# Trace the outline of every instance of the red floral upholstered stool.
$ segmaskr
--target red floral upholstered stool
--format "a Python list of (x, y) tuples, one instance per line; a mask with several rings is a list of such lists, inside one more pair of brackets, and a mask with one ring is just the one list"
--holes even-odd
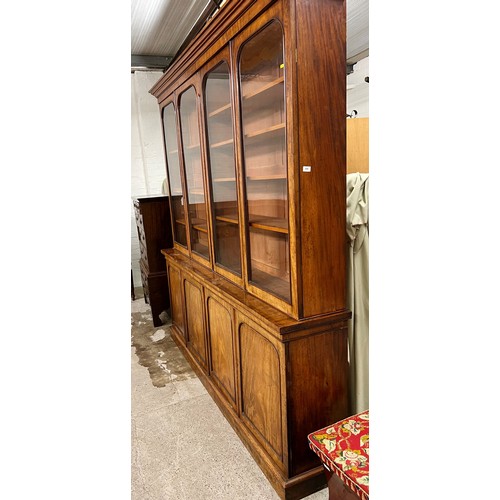
[(328, 482), (329, 500), (354, 499), (358, 497), (364, 500), (369, 499), (369, 410), (350, 417), (312, 433), (308, 437), (310, 447), (319, 457), (323, 463)]

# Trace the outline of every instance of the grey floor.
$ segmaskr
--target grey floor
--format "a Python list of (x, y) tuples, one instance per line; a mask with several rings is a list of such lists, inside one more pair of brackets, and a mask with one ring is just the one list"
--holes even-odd
[[(138, 293), (131, 305), (132, 318), (131, 394), (132, 452), (132, 500), (212, 500), (231, 500), (246, 499), (278, 500), (278, 496), (247, 450), (215, 404), (170, 337), (170, 319), (165, 315), (165, 324), (160, 327), (153, 327), (150, 307)], [(308, 496), (308, 500), (328, 499), (327, 488)]]

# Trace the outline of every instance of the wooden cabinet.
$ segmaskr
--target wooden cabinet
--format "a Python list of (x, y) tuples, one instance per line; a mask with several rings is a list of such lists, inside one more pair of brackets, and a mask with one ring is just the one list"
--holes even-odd
[(164, 258), (161, 253), (161, 249), (172, 248), (172, 238), (170, 226), (170, 210), (167, 196), (145, 196), (133, 198), (135, 214), (141, 257), (140, 262), (141, 276), (145, 301), (150, 304), (152, 313), (154, 326), (160, 326), (162, 323), (159, 317), (161, 313), (169, 308), (170, 304), (167, 275)]
[(335, 422), (349, 415), (348, 396), (347, 325), (350, 315), (348, 311), (298, 321), (257, 298), (205, 266), (174, 250), (163, 250), (166, 257), (172, 301), (173, 325), (171, 329), (172, 336), (226, 417), (245, 444), (281, 498), (299, 499), (324, 486), (325, 480), (322, 467), (317, 457), (308, 447), (307, 435), (328, 422)]
[(159, 104), (163, 125), (173, 233), (173, 249), (164, 251), (172, 301), (173, 336), (224, 413), (282, 498), (301, 498), (324, 484), (321, 465), (308, 447), (307, 434), (328, 423), (348, 416), (347, 327), (345, 259), (346, 155), (345, 84), (345, 3), (338, 0), (228, 0), (151, 89)]

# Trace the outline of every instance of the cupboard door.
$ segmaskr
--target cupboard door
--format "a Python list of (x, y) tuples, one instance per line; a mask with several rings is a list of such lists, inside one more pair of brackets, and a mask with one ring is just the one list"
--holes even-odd
[(202, 163), (197, 101), (197, 94), (194, 86), (191, 86), (180, 95), (180, 123), (187, 193), (189, 232), (191, 251), (206, 260), (210, 260), (209, 247), (206, 201)]
[(185, 336), (184, 320), (183, 301), (180, 271), (175, 267), (168, 265), (167, 267), (170, 290), (170, 295), (172, 322), (174, 326), (178, 328), (183, 336)]
[(201, 286), (184, 278), (184, 292), (186, 309), (187, 345), (190, 350), (196, 357), (205, 370), (207, 366), (207, 352), (205, 340), (204, 314), (203, 299), (203, 290)]
[(283, 462), (283, 416), (281, 400), (282, 394), (281, 390), (282, 370), (281, 357), (277, 348), (265, 332), (249, 321), (242, 315), (238, 314), (238, 334), (240, 354), (241, 386), (241, 407), (242, 417), (257, 438), (266, 449), (269, 454), (279, 462)]
[(173, 231), (174, 241), (187, 249), (186, 226), (180, 164), (176, 132), (177, 128), (176, 123), (176, 115), (173, 103), (169, 103), (164, 109), (163, 114), (163, 123), (168, 175), (169, 181), (170, 200), (172, 211)]
[(212, 197), (213, 217), (213, 232), (215, 264), (221, 266), (241, 278), (240, 228), (238, 212), (237, 179), (235, 165), (235, 152), (233, 136), (230, 72), (228, 62), (222, 60), (216, 67), (209, 71), (205, 77), (204, 89), (205, 111), (208, 147), (208, 160), (210, 168), (210, 177)]
[(210, 374), (219, 386), (233, 408), (236, 408), (236, 388), (234, 343), (233, 314), (232, 309), (214, 296), (210, 295), (207, 298), (207, 316), (209, 337), (210, 355)]
[(282, 299), (291, 304), (287, 163), (285, 78), (283, 32), (282, 24), (275, 18), (243, 43), (239, 55), (239, 78), (244, 170), (245, 174), (244, 187), (246, 202), (248, 239), (249, 243), (249, 269), (248, 282)]

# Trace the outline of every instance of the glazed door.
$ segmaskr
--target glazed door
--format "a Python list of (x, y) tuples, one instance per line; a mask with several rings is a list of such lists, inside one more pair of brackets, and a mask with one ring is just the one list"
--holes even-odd
[(184, 208), (183, 183), (181, 172), (181, 166), (179, 160), (179, 154), (177, 136), (176, 110), (172, 101), (163, 108), (163, 123), (165, 147), (171, 210), (172, 223), (174, 242), (187, 250), (186, 224), (186, 220)]
[(242, 159), (244, 175), (243, 183), (246, 215), (246, 225), (248, 280), (247, 286), (249, 290), (278, 305), (287, 312), (291, 310), (292, 297), (290, 271), (289, 207), (288, 185), (285, 82), (286, 78), (284, 51), (284, 33), (278, 9), (269, 9), (268, 16), (244, 32), (245, 38), (239, 41), (237, 60), (241, 125)]
[(217, 272), (242, 285), (242, 267), (240, 233), (240, 218), (238, 205), (237, 174), (235, 159), (235, 147), (233, 121), (233, 101), (231, 89), (230, 61), (229, 50), (226, 49), (207, 65), (208, 69), (203, 77), (204, 112), (206, 128), (207, 150), (207, 160), (212, 200), (212, 219), (214, 250), (214, 263)]
[(190, 241), (191, 256), (200, 262), (206, 264), (211, 264), (210, 251), (209, 226), (207, 214), (207, 202), (200, 136), (199, 102), (199, 94), (194, 79), (179, 90), (179, 107), (181, 138), (184, 167), (186, 182), (186, 197), (188, 216), (188, 233)]

